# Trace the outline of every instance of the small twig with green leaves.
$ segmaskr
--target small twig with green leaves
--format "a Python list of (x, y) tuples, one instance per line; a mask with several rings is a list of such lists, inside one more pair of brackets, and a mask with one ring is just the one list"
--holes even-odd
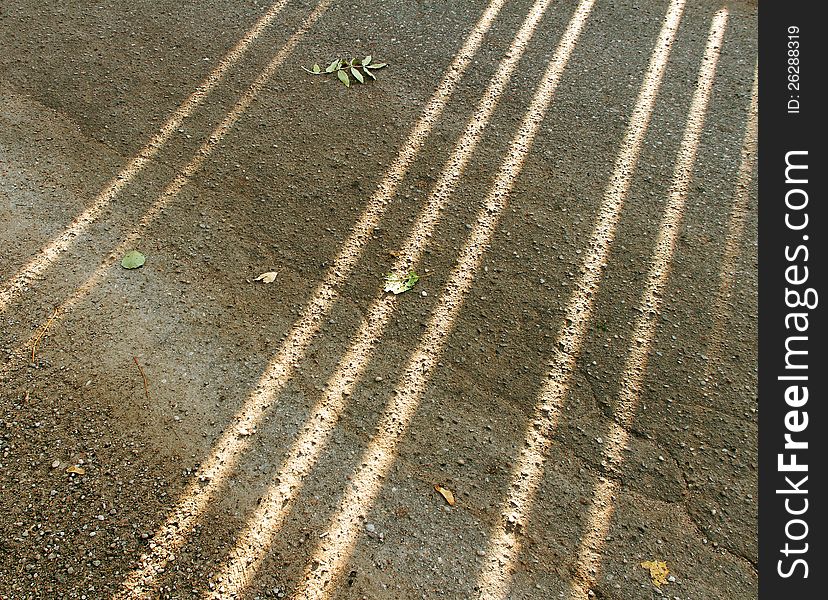
[(301, 68), (312, 75), (322, 75), (335, 73), (337, 77), (346, 87), (350, 87), (351, 83), (350, 75), (359, 83), (365, 84), (365, 75), (376, 81), (376, 77), (373, 71), (387, 66), (387, 63), (373, 63), (373, 57), (369, 55), (361, 59), (351, 58), (350, 60), (341, 58), (336, 59), (332, 62), (323, 70), (319, 64), (314, 64), (311, 70), (304, 67)]

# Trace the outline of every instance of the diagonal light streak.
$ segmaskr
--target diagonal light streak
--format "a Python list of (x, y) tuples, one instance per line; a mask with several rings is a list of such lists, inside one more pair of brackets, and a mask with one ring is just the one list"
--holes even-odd
[[(321, 15), (327, 10), (333, 0), (320, 0), (315, 8), (262, 71), (257, 79), (249, 86), (226, 116), (213, 130), (208, 138), (199, 146), (191, 160), (165, 188), (155, 201), (144, 213), (137, 226), (111, 251), (109, 255), (87, 279), (55, 310), (53, 318), (61, 318), (86, 298), (89, 293), (101, 282), (124, 253), (133, 248), (144, 232), (163, 211), (204, 164), (238, 120), (249, 107), (269, 80), (302, 38)], [(21, 355), (31, 348), (38, 335), (37, 330), (23, 345), (15, 350), (15, 355)]]
[(602, 203), (581, 270), (582, 274), (565, 309), (564, 325), (556, 338), (547, 382), (541, 390), (531, 425), (527, 428), (525, 442), (511, 475), (509, 489), (502, 510), (505, 520), (494, 531), (486, 553), (486, 559), (478, 579), (479, 597), (489, 600), (508, 598), (514, 564), (520, 549), (517, 528), (528, 519), (544, 469), (545, 455), (563, 403), (568, 392), (569, 380), (580, 351), (592, 310), (594, 297), (602, 276), (645, 135), (649, 125), (657, 96), (684, 8), (685, 0), (672, 0), (654, 48)]
[(62, 233), (47, 244), (38, 255), (9, 278), (0, 289), (0, 312), (4, 311), (12, 300), (25, 289), (28, 284), (39, 276), (68, 249), (72, 246), (76, 238), (84, 233), (97, 220), (118, 194), (128, 184), (146, 167), (174, 133), (212, 91), (225, 75), (241, 58), (251, 45), (272, 22), (289, 0), (279, 0), (267, 10), (228, 53), (224, 56), (206, 78), (172, 114), (160, 129), (94, 200)]
[(359, 462), (360, 466), (350, 479), (339, 507), (323, 536), (324, 540), (317, 548), (293, 597), (319, 600), (329, 598), (349, 559), (358, 536), (361, 520), (371, 510), (396, 455), (397, 445), (404, 435), (419, 405), (421, 393), (429, 381), (450, 332), (505, 208), (513, 186), (521, 170), (582, 29), (594, 4), (594, 0), (581, 0), (563, 35), (553, 58), (546, 70), (487, 196), (474, 228), (461, 251), (457, 264), (452, 272), (416, 350), (410, 358), (390, 403), (381, 417), (375, 433)]
[[(209, 137), (198, 149), (194, 157), (165, 189), (143, 216), (137, 227), (116, 247), (109, 257), (59, 308), (57, 312), (61, 315), (65, 314), (85, 298), (88, 293), (103, 279), (120, 256), (134, 244), (144, 231), (176, 196), (202, 166), (233, 126), (249, 107), (279, 67), (294, 49), (301, 39), (331, 4), (332, 0), (321, 0), (305, 19), (301, 25), (271, 60), (255, 81), (245, 91), (229, 113), (211, 133)], [(142, 597), (144, 594), (142, 586), (148, 582), (154, 580), (154, 573), (149, 573), (144, 577), (138, 577), (127, 582), (122, 597)]]
[[(302, 487), (303, 480), (311, 471), (328, 441), (354, 387), (370, 360), (374, 346), (381, 336), (398, 303), (397, 296), (381, 294), (372, 304), (349, 349), (340, 361), (325, 387), (325, 394), (315, 407), (274, 480), (273, 484), (258, 505), (231, 551), (229, 559), (216, 577), (225, 592), (239, 594), (249, 585), (265, 558), (274, 537), (282, 525)], [(392, 270), (396, 273), (404, 273), (420, 260), (439, 219), (480, 140), (542, 16), (552, 0), (536, 0), (482, 96), (474, 113), (444, 167)]]
[[(718, 60), (728, 18), (728, 10), (722, 9), (714, 15), (687, 121), (668, 194), (668, 202), (660, 227), (639, 308), (641, 312), (631, 337), (634, 342), (630, 349), (621, 382), (615, 417), (611, 424), (603, 458), (611, 468), (620, 469), (624, 463), (623, 451), (627, 448), (630, 428), (635, 418), (650, 351), (663, 302), (663, 291), (669, 277), (677, 240), (681, 228), (686, 200), (714, 80)], [(579, 548), (575, 575), (570, 592), (571, 600), (585, 599), (597, 576), (604, 541), (608, 532), (620, 484), (618, 480), (602, 477), (596, 485), (584, 535)]]
[(758, 65), (755, 70), (748, 119), (745, 131), (735, 185), (735, 199), (728, 222), (724, 253), (721, 260), (719, 288), (713, 303), (712, 313), (715, 317), (709, 339), (709, 343), (706, 380), (709, 381), (713, 378), (712, 369), (721, 365), (723, 348), (726, 336), (725, 330), (727, 323), (727, 305), (732, 296), (738, 259), (751, 197), (750, 186), (757, 155), (758, 117)]
[(347, 279), (400, 184), (428, 137), (506, 0), (492, 0), (480, 17), (451, 63), (392, 164), (387, 171), (340, 253), (336, 258), (277, 354), (270, 361), (251, 395), (215, 444), (199, 471), (199, 477), (188, 486), (169, 516), (153, 537), (154, 547), (150, 556), (141, 557), (141, 566), (129, 575), (125, 584), (127, 589), (136, 589), (144, 581), (151, 585), (184, 543), (195, 524), (218, 493), (250, 443), (246, 433), (255, 429), (276, 395), (293, 375), (325, 316), (338, 298), (337, 288)]

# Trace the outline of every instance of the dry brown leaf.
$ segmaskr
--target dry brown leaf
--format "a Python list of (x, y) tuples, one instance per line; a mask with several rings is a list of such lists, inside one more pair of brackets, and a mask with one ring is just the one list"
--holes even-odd
[(653, 584), (658, 587), (659, 587), (668, 583), (668, 579), (669, 571), (666, 562), (662, 561), (645, 561), (640, 564), (641, 566), (648, 570)]
[(435, 485), (434, 488), (438, 493), (442, 495), (442, 496), (450, 506), (454, 506), (456, 501), (454, 495), (452, 491), (439, 485)]
[(277, 272), (267, 272), (261, 274), (253, 280), (256, 281), (261, 281), (264, 283), (270, 283), (274, 282), (278, 274)]
[(85, 475), (85, 469), (79, 466), (75, 465), (71, 465), (66, 469), (66, 473), (81, 475)]

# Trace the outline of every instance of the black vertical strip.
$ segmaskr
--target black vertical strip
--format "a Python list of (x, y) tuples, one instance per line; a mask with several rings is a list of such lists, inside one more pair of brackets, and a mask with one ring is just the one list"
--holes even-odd
[(759, 9), (759, 476), (759, 584), (761, 600), (824, 597), (828, 565), (827, 538), (824, 524), (826, 507), (826, 404), (825, 375), (827, 370), (824, 307), (828, 300), (825, 294), (825, 165), (824, 113), (828, 105), (825, 92), (826, 30), (818, 2), (766, 2)]

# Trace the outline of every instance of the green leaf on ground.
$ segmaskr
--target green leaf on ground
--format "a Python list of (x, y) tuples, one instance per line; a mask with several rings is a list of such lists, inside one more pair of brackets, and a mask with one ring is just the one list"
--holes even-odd
[(404, 275), (399, 275), (394, 273), (390, 273), (385, 276), (385, 280), (386, 284), (384, 290), (386, 292), (390, 292), (395, 294), (400, 294), (413, 288), (420, 278), (414, 271), (411, 271)]
[(354, 77), (359, 83), (364, 84), (364, 79), (362, 75), (355, 67), (351, 67), (351, 73)]
[(338, 70), (337, 75), (339, 79), (346, 87), (350, 87), (350, 80), (347, 74), (344, 70)]
[(121, 266), (126, 269), (133, 269), (141, 267), (145, 262), (146, 256), (140, 252), (134, 250), (129, 252), (123, 257), (121, 262)]

